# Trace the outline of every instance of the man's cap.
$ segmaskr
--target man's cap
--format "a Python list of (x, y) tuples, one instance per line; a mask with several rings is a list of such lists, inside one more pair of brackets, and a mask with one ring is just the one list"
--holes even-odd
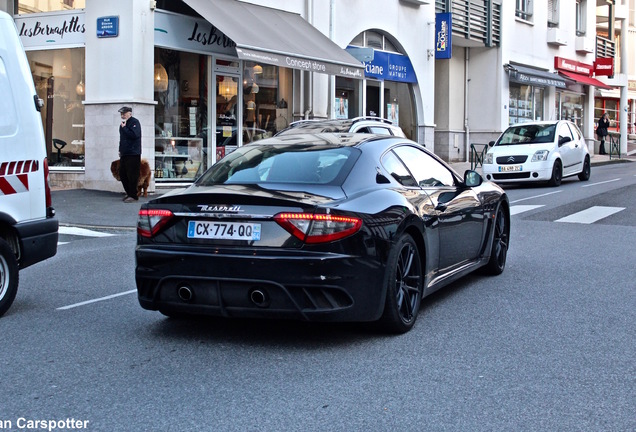
[(123, 113), (132, 112), (132, 108), (127, 106), (122, 106), (118, 111), (118, 112)]

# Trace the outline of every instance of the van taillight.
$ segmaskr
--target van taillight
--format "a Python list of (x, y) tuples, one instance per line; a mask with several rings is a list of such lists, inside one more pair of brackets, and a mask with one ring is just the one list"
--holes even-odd
[(48, 161), (45, 157), (43, 161), (44, 179), (46, 208), (47, 212), (47, 216), (51, 217), (54, 215), (54, 211), (52, 208), (52, 203), (51, 192), (49, 184), (49, 172)]

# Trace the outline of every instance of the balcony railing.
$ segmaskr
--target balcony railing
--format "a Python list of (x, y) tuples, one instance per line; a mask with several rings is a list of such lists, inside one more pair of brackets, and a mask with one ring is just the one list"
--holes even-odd
[(616, 54), (615, 49), (615, 42), (597, 35), (596, 38), (596, 58), (615, 58)]
[(501, 28), (501, 4), (492, 0), (436, 0), (435, 7), (437, 13), (452, 12), (452, 30), (453, 36), (463, 37), (470, 40), (481, 42), (487, 47), (499, 46), (500, 42)]

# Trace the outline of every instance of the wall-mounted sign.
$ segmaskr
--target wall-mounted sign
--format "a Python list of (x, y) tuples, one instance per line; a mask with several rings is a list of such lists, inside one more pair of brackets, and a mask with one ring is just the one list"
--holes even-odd
[(586, 76), (591, 76), (594, 69), (593, 65), (588, 64), (560, 57), (555, 56), (554, 61), (554, 69), (559, 70), (566, 71), (575, 73)]
[(118, 37), (119, 20), (119, 16), (109, 16), (107, 17), (103, 17), (97, 18), (97, 37), (99, 38)]
[[(369, 77), (381, 80), (412, 83), (416, 83), (417, 81), (414, 69), (408, 57), (400, 54), (383, 51), (374, 50), (373, 55), (369, 55), (373, 60), (361, 62), (365, 65), (365, 77)], [(346, 48), (349, 53), (359, 47), (349, 46)]]
[(596, 58), (594, 65), (594, 74), (600, 76), (614, 76), (614, 58)]
[(450, 59), (452, 55), (452, 13), (436, 13), (435, 38), (435, 59)]
[(16, 24), (22, 44), (27, 49), (31, 49), (49, 47), (52, 45), (84, 45), (85, 41), (85, 16), (84, 12), (66, 12), (61, 12), (44, 15), (22, 15), (15, 19)]
[(155, 45), (167, 48), (180, 49), (197, 52), (214, 53), (236, 56), (236, 44), (228, 37), (214, 26), (204, 19), (200, 19), (173, 14), (160, 11), (155, 11), (155, 22), (154, 35)]

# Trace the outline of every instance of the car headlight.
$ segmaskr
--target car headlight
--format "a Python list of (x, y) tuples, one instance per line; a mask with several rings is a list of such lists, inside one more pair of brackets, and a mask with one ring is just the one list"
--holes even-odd
[(548, 160), (549, 151), (547, 150), (540, 150), (536, 152), (535, 153), (530, 161), (532, 162), (544, 161)]
[(487, 164), (492, 164), (493, 162), (493, 154), (491, 153), (487, 153), (485, 156), (484, 162), (482, 163)]

